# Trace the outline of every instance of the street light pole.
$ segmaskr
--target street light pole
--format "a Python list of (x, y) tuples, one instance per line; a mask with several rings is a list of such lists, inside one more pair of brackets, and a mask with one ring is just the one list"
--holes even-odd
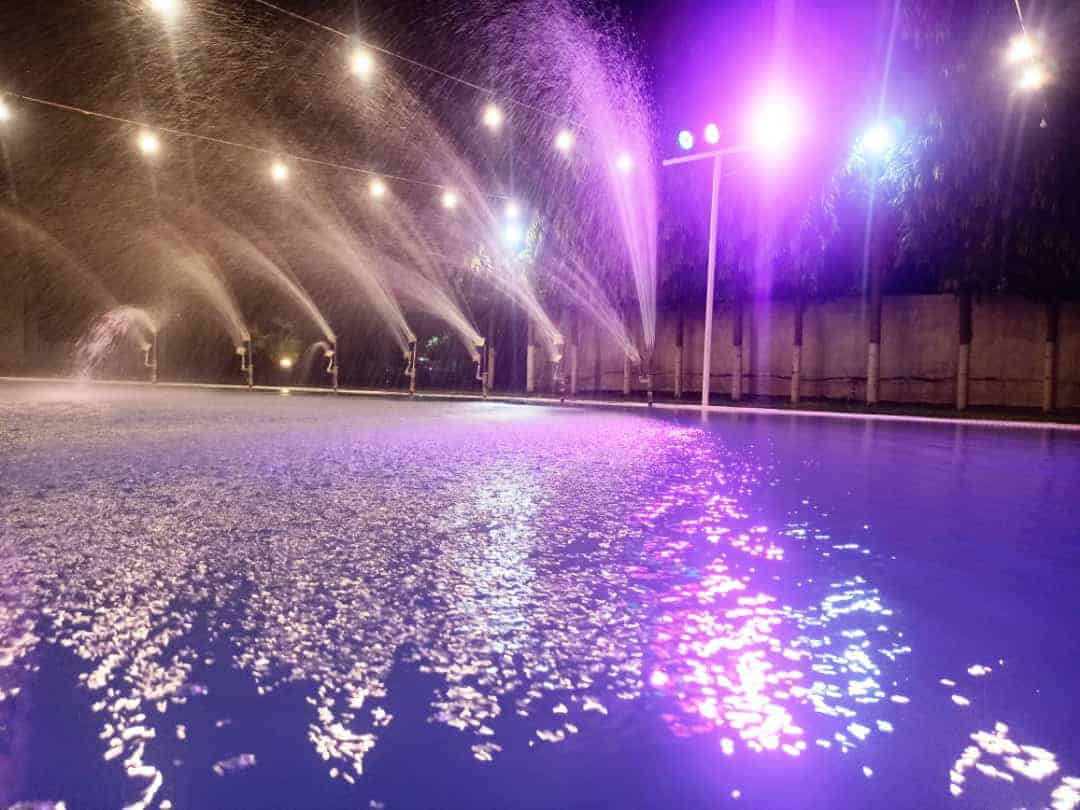
[(747, 146), (737, 146), (719, 150), (664, 160), (661, 165), (665, 167), (704, 160), (713, 160), (707, 272), (707, 281), (702, 370), (702, 408), (708, 407), (710, 399), (711, 356), (712, 344), (716, 251), (718, 236), (718, 214), (720, 181), (724, 156), (748, 150)]
[(707, 282), (702, 375), (702, 408), (708, 407), (710, 400), (712, 335), (713, 327), (715, 274), (718, 222), (718, 211), (720, 180), (722, 165), (722, 156), (717, 155), (713, 160), (709, 233), (709, 241), (707, 269)]

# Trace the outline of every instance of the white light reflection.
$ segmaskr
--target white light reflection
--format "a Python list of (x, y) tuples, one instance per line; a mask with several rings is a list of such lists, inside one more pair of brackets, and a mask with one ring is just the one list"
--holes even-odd
[[(1053, 753), (1039, 746), (1017, 744), (1010, 736), (1010, 729), (1005, 723), (997, 722), (993, 731), (976, 731), (969, 736), (973, 744), (968, 745), (954, 763), (949, 773), (949, 791), (956, 798), (971, 789), (970, 780), (975, 777), (982, 777), (990, 781), (985, 787), (996, 782), (1008, 797), (998, 796), (1000, 805), (1020, 803), (1027, 806), (1048, 806), (1056, 810), (1072, 810), (1080, 806), (1080, 778), (1071, 776), (1058, 777), (1060, 767)], [(1052, 777), (1052, 788), (1036, 791), (1031, 783), (1043, 783)], [(1018, 778), (1028, 781), (1022, 784), (1018, 782)], [(985, 789), (980, 795), (987, 795)]]
[[(673, 433), (668, 442), (687, 441), (689, 480), (677, 481), (639, 516), (657, 537), (650, 545), (651, 556), (672, 574), (672, 585), (658, 598), (663, 612), (657, 623), (652, 645), (653, 663), (647, 683), (679, 708), (667, 718), (675, 735), (715, 734), (722, 754), (733, 755), (740, 747), (754, 753), (778, 752), (795, 758), (805, 752), (811, 739), (824, 748), (854, 749), (876, 734), (892, 733), (894, 727), (885, 677), (897, 657), (911, 652), (884, 620), (892, 615), (883, 605), (879, 592), (857, 576), (824, 587), (803, 587), (808, 599), (817, 591), (819, 598), (800, 607), (785, 603), (769, 592), (776, 586), (772, 575), (786, 558), (784, 541), (804, 544), (808, 535), (828, 540), (828, 535), (795, 524), (778, 533), (756, 524), (742, 503), (746, 495), (761, 486), (765, 471), (746, 467), (739, 459), (720, 455), (704, 441)], [(700, 575), (687, 582), (681, 571), (697, 570)]]

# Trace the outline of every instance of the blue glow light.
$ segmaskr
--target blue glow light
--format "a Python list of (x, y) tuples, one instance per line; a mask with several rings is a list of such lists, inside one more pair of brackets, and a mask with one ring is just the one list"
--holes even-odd
[(678, 143), (681, 149), (688, 151), (693, 148), (695, 139), (692, 133), (688, 130), (682, 130), (678, 136)]
[(895, 145), (895, 134), (892, 127), (888, 123), (880, 122), (871, 126), (862, 137), (862, 145), (865, 151), (876, 157), (883, 155)]

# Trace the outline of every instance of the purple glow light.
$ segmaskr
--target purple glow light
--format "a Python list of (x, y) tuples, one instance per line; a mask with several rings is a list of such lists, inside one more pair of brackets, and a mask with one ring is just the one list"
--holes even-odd
[(681, 130), (678, 136), (678, 143), (681, 149), (688, 151), (692, 149), (694, 145), (694, 135), (688, 130)]
[(718, 126), (714, 123), (709, 123), (704, 130), (704, 138), (709, 144), (714, 145), (718, 143), (720, 138), (720, 134)]
[(789, 154), (800, 134), (802, 117), (797, 104), (789, 96), (778, 94), (771, 94), (756, 106), (750, 118), (750, 139), (752, 146), (770, 160), (778, 160)]

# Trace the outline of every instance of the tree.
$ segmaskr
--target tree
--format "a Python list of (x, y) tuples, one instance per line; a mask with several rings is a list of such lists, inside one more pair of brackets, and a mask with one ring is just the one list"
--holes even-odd
[[(935, 77), (932, 99), (897, 158), (900, 262), (928, 269), (939, 290), (956, 294), (958, 305), (957, 408), (967, 407), (973, 296), (989, 291), (1010, 291), (1044, 301), (1046, 335), (1043, 410), (1053, 409), (1059, 300), (1080, 295), (1080, 252), (1074, 235), (1080, 225), (1080, 209), (1075, 192), (1080, 176), (1073, 158), (1080, 143), (1071, 65), (1060, 60), (1048, 68), (1056, 80), (1044, 90), (1031, 94), (1002, 92), (1009, 79), (995, 66), (1006, 40), (1017, 32), (1016, 17), (1008, 7), (987, 6), (963, 10), (928, 2), (907, 3), (903, 30), (912, 49)], [(1056, 20), (1056, 36), (1039, 41), (1046, 54), (1064, 53), (1076, 34), (1064, 20)]]
[[(704, 210), (709, 202), (693, 198), (693, 207), (686, 202), (689, 191), (683, 180), (677, 198), (683, 202), (682, 211), (673, 210), (672, 201), (674, 190), (669, 191), (664, 200), (670, 207), (663, 212), (659, 225), (658, 305), (674, 311), (677, 319), (675, 337), (674, 395), (678, 398), (683, 394), (683, 377), (684, 347), (686, 336), (686, 315), (691, 309), (699, 306), (705, 295), (705, 266), (707, 262), (707, 228), (697, 212)], [(677, 177), (685, 176), (680, 173), (673, 173)], [(679, 182), (668, 180), (669, 185)]]
[(788, 219), (784, 228), (784, 239), (776, 259), (778, 273), (776, 287), (778, 292), (789, 295), (794, 301), (792, 344), (792, 371), (790, 400), (793, 405), (800, 401), (804, 312), (807, 302), (820, 296), (822, 289), (822, 273), (824, 269), (826, 253), (837, 231), (838, 226), (834, 198), (835, 190), (831, 183), (808, 199), (804, 208)]

